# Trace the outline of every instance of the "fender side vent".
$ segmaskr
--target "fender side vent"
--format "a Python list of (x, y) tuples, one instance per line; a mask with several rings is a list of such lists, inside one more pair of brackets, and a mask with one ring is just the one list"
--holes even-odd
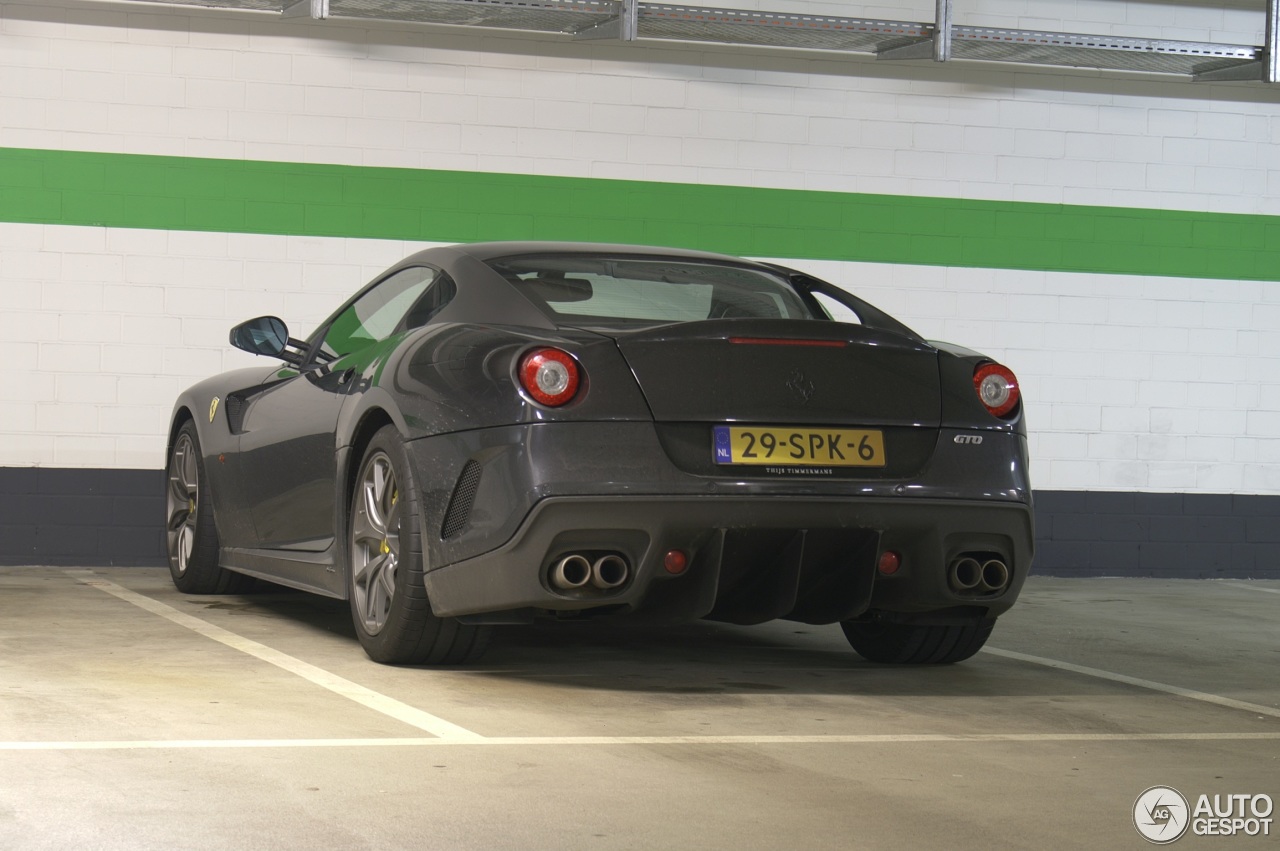
[(243, 423), (246, 404), (244, 398), (238, 394), (233, 393), (226, 397), (224, 404), (228, 426), (232, 434), (241, 434), (243, 430)]
[(228, 394), (223, 404), (229, 429), (234, 434), (244, 434), (244, 422), (254, 398), (288, 381), (288, 377), (271, 381), (252, 387), (239, 390)]
[(468, 460), (464, 466), (454, 488), (442, 527), (441, 536), (446, 539), (460, 532), (466, 526), (477, 492), (482, 470), (481, 464), (473, 460)]

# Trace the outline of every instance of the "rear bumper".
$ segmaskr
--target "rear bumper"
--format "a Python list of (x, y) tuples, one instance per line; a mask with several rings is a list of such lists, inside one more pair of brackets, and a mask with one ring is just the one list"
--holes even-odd
[[(909, 481), (886, 479), (836, 480), (694, 475), (678, 469), (667, 456), (651, 423), (547, 423), (453, 434), (409, 442), (421, 495), (427, 591), (437, 615), (516, 617), (538, 612), (632, 612), (679, 619), (707, 617), (744, 624), (783, 617), (816, 624), (859, 618), (937, 619), (999, 616), (1014, 603), (1032, 562), (1033, 529), (1024, 440), (1019, 434), (986, 432), (981, 444), (953, 442), (954, 431), (942, 430), (929, 466)], [(630, 567), (627, 581), (616, 589), (559, 589), (548, 579), (553, 565), (567, 554), (620, 554)], [(952, 591), (946, 567), (962, 553), (990, 553), (1010, 566), (1012, 581), (998, 594), (976, 595)], [(663, 556), (674, 548), (689, 554), (689, 569), (676, 577), (664, 570)], [(902, 555), (902, 568), (891, 577), (876, 572), (879, 553), (890, 548)], [(457, 523), (462, 482), (469, 480), (465, 522)]]
[[(864, 617), (903, 619), (997, 617), (1015, 602), (1032, 560), (1032, 518), (1029, 506), (920, 500), (887, 504), (881, 501), (844, 499), (615, 497), (611, 498), (552, 498), (537, 504), (513, 539), (497, 550), (427, 572), (426, 585), (436, 615), (455, 616), (518, 610), (574, 611), (605, 608), (679, 619), (708, 618), (754, 624), (778, 617), (819, 624)], [(548, 579), (555, 561), (574, 553), (622, 555), (630, 567), (628, 582), (616, 590), (559, 590)], [(998, 595), (960, 595), (949, 587), (946, 567), (962, 553), (974, 551), (999, 554), (1012, 569), (1011, 583)], [(892, 576), (880, 576), (875, 569), (879, 553), (889, 548), (902, 554), (902, 568)], [(673, 576), (662, 566), (666, 552), (678, 548), (690, 555), (686, 572)]]

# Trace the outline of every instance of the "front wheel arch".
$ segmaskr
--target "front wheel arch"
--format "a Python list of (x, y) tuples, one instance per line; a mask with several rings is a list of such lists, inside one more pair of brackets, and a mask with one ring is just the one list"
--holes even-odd
[(187, 422), (194, 422), (194, 416), (188, 407), (182, 406), (174, 412), (168, 434), (165, 452), (166, 462), (173, 450), (179, 432)]
[(166, 549), (172, 581), (181, 592), (195, 594), (217, 594), (236, 593), (250, 587), (251, 578), (226, 570), (220, 566), (220, 542), (217, 522), (213, 508), (212, 487), (204, 462), (201, 437), (195, 421), (189, 418), (178, 422), (167, 453), (165, 469)]

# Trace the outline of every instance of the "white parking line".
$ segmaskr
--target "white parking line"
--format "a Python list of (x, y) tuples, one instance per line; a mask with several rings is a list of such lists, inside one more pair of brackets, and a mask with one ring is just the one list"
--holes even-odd
[(179, 611), (165, 604), (117, 585), (100, 577), (91, 570), (69, 570), (65, 572), (79, 583), (99, 589), (121, 600), (164, 618), (196, 633), (283, 669), (319, 686), (371, 709), (438, 737), (454, 741), (475, 741), (483, 738), (476, 733), (291, 656)]
[[(82, 584), (96, 588), (194, 632), (276, 666), (371, 709), (427, 732), (437, 738), (215, 740), (68, 742), (0, 742), (0, 751), (188, 748), (333, 747), (403, 746), (475, 744), (516, 745), (566, 744), (794, 744), (823, 743), (867, 744), (902, 742), (961, 742), (1176, 741), (1280, 739), (1280, 733), (1026, 734), (994, 734), (950, 735), (943, 734), (784, 736), (567, 737), (486, 737), (276, 650), (246, 638), (103, 579), (91, 570), (66, 570), (66, 574)], [(1260, 715), (1280, 718), (1280, 709), (1057, 660), (987, 646), (983, 653), (1120, 683)]]
[(1107, 671), (1027, 654), (987, 647), (980, 652), (992, 655), (1030, 663), (1165, 693), (1225, 707), (1273, 717), (1280, 718), (1280, 709), (1252, 703)]
[(363, 747), (593, 745), (764, 745), (847, 744), (866, 745), (916, 743), (1037, 743), (1182, 741), (1187, 742), (1280, 740), (1280, 732), (1194, 733), (1101, 733), (919, 734), (779, 736), (626, 736), (536, 737), (419, 738), (289, 739), (115, 741), (34, 741), (0, 742), (0, 751), (157, 750), (174, 749), (344, 748)]
[(1238, 581), (1224, 580), (1222, 584), (1228, 587), (1244, 590), (1276, 594), (1280, 594), (1280, 588), (1272, 588)]

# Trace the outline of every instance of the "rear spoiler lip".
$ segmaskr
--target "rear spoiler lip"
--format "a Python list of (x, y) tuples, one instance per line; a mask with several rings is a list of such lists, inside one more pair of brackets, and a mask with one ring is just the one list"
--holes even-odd
[(804, 345), (828, 347), (851, 347), (861, 345), (873, 345), (936, 352), (935, 346), (902, 326), (898, 328), (867, 324), (860, 325), (827, 320), (803, 319), (752, 319), (738, 318), (645, 324), (632, 329), (612, 328), (586, 323), (559, 325), (560, 330), (575, 330), (608, 337), (618, 342), (704, 339), (708, 341), (749, 342), (761, 345)]

